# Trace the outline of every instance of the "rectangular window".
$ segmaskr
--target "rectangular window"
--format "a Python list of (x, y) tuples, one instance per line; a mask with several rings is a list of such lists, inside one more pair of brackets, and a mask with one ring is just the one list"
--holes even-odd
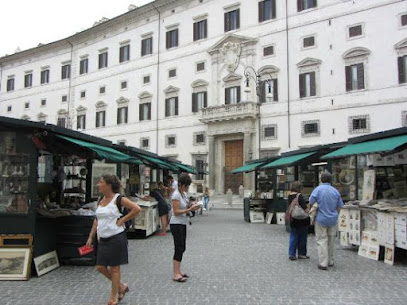
[(276, 17), (276, 1), (274, 0), (267, 0), (263, 1), (260, 1), (258, 4), (259, 22), (262, 22), (268, 20), (277, 18)]
[(62, 102), (67, 102), (67, 95), (63, 95), (61, 99)]
[(86, 98), (86, 91), (84, 90), (80, 92), (80, 97), (82, 98)]
[(120, 48), (119, 62), (121, 63), (124, 62), (129, 61), (130, 57), (130, 45), (126, 45), (121, 47)]
[(305, 48), (310, 47), (315, 45), (315, 37), (313, 36), (309, 37), (307, 37), (303, 39), (303, 47)]
[(144, 76), (143, 79), (143, 84), (147, 84), (150, 83), (150, 76)]
[(206, 108), (207, 106), (207, 92), (200, 92), (198, 93), (192, 93), (192, 112), (195, 113), (199, 111), (203, 108)]
[(407, 14), (405, 14), (401, 16), (401, 26), (406, 26), (407, 24)]
[(62, 65), (61, 70), (61, 78), (62, 80), (67, 79), (71, 78), (70, 77), (70, 75), (71, 65), (69, 64), (64, 64), (66, 65)]
[(202, 63), (197, 63), (196, 67), (196, 71), (204, 71), (205, 69), (205, 62), (200, 62)]
[(126, 106), (124, 107), (122, 107), (118, 108), (117, 113), (117, 125), (124, 124), (128, 123), (128, 107)]
[(139, 105), (139, 121), (151, 120), (151, 103), (142, 103), (140, 104)]
[(179, 46), (178, 45), (178, 29), (173, 29), (175, 30), (167, 31), (166, 34), (166, 48), (168, 49)]
[(263, 56), (269, 56), (274, 54), (274, 46), (267, 46), (269, 47), (264, 47), (263, 50)]
[(367, 123), (366, 118), (361, 118), (359, 119), (353, 119), (352, 124), (353, 130), (355, 130), (366, 129), (367, 127)]
[(8, 106), (7, 108), (7, 112), (11, 112), (12, 110), (12, 106)]
[(364, 78), (364, 67), (363, 63), (359, 63), (361, 64), (350, 65), (345, 67), (346, 81), (346, 91), (350, 91), (357, 90), (365, 89)]
[(317, 7), (317, 0), (297, 0), (297, 10), (298, 12), (312, 8)]
[(303, 73), (299, 75), (300, 99), (301, 98), (313, 96), (316, 96), (316, 87), (315, 72), (310, 72), (308, 73)]
[(46, 99), (42, 99), (41, 102), (41, 106), (46, 106)]
[(193, 40), (195, 41), (207, 38), (207, 21), (206, 19), (194, 23), (193, 26)]
[(199, 145), (204, 145), (205, 143), (205, 134), (204, 132), (200, 132), (193, 135), (195, 136), (194, 143), (194, 144)]
[(127, 89), (127, 81), (123, 81), (122, 83), (121, 81), (121, 89), (124, 90), (122, 89)]
[(199, 174), (195, 175), (195, 180), (204, 180), (204, 177), (202, 173), (204, 170), (204, 160), (200, 159), (196, 159), (195, 162), (195, 168), (197, 169), (198, 173)]
[(240, 9), (238, 9), (224, 13), (224, 31), (226, 32), (238, 29), (240, 28)]
[(7, 81), (7, 92), (14, 91), (14, 86), (15, 82), (14, 78), (9, 78)]
[(260, 84), (260, 91), (261, 89), (260, 96), (260, 101), (261, 103), (270, 102), (277, 102), (278, 100), (278, 80), (279, 79), (275, 78), (270, 81), (261, 81)]
[(106, 111), (100, 111), (96, 112), (96, 122), (95, 126), (96, 128), (105, 127), (105, 125)]
[(46, 69), (41, 71), (41, 76), (40, 74), (41, 81), (40, 79), (41, 84), (48, 84), (49, 82), (49, 73), (50, 73), (49, 69)]
[(362, 25), (358, 25), (356, 26), (352, 26), (348, 28), (349, 34), (348, 32), (349, 36), (350, 37), (354, 37), (362, 35)]
[(319, 133), (318, 128), (318, 123), (307, 123), (305, 124), (304, 125), (304, 134), (314, 134)]
[(355, 134), (366, 133), (370, 132), (370, 128), (369, 115), (359, 115), (357, 116), (353, 116), (348, 118), (348, 123), (349, 133), (351, 134)]
[(176, 77), (176, 69), (172, 69), (170, 70), (169, 71), (169, 78)]
[(240, 103), (241, 99), (241, 93), (240, 86), (235, 86), (237, 87), (233, 87), (225, 88), (225, 104), (235, 104)]
[(173, 116), (177, 116), (178, 114), (178, 97), (172, 97), (174, 98), (170, 98), (166, 99), (165, 110), (165, 116), (168, 117)]
[(24, 84), (25, 88), (29, 88), (32, 87), (32, 73), (28, 73), (30, 74), (25, 74), (24, 80)]
[(268, 138), (273, 137), (275, 137), (275, 127), (267, 127), (265, 128), (264, 129), (264, 137)]
[(176, 137), (174, 136), (168, 136), (167, 139), (167, 146), (170, 147), (176, 146)]
[(88, 58), (83, 58), (85, 59), (80, 60), (80, 75), (87, 74), (88, 72)]
[(85, 130), (86, 126), (86, 115), (78, 115), (77, 118), (77, 130), (82, 129), (80, 130)]
[(407, 83), (407, 55), (400, 57), (398, 57), (398, 70), (399, 84), (406, 83)]
[(106, 87), (105, 86), (101, 86), (99, 89), (99, 94), (105, 94), (106, 92)]
[(153, 50), (153, 39), (154, 38), (150, 37), (142, 40), (141, 52), (141, 56), (149, 55), (152, 54)]
[(149, 138), (141, 138), (141, 147), (144, 149), (148, 149), (149, 147)]
[(66, 127), (66, 119), (62, 117), (59, 117), (57, 120), (57, 126), (64, 127)]
[(99, 54), (99, 59), (98, 68), (100, 69), (108, 67), (108, 53), (107, 51)]
[(27, 102), (25, 104), (25, 109), (29, 109), (30, 108), (30, 104), (31, 103)]

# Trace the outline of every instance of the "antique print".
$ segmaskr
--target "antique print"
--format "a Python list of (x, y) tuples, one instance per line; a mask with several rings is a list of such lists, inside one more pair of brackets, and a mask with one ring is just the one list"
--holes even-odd
[(386, 245), (385, 249), (385, 253), (384, 262), (387, 264), (393, 265), (394, 263), (394, 253), (395, 249), (394, 245)]
[(0, 280), (26, 280), (30, 277), (31, 265), (31, 247), (27, 247), (25, 248), (0, 248)]
[(46, 254), (34, 258), (35, 268), (36, 266), (37, 275), (40, 276), (53, 270), (59, 267), (59, 263), (56, 251), (53, 251)]

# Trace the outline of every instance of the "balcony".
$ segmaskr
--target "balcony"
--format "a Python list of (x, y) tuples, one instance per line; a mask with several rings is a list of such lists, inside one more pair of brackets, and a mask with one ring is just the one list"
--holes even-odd
[(224, 121), (232, 120), (251, 119), (256, 120), (259, 113), (259, 104), (252, 102), (240, 102), (242, 103), (223, 105), (205, 108), (202, 109), (202, 118), (199, 120), (204, 123), (210, 123)]

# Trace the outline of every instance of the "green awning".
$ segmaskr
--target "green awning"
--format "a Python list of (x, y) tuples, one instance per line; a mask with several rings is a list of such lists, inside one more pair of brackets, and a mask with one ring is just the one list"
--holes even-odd
[(362, 154), (369, 154), (386, 152), (394, 150), (399, 147), (407, 143), (407, 135), (397, 136), (393, 137), (369, 141), (360, 143), (350, 144), (344, 147), (334, 151), (321, 157), (322, 159), (329, 158), (336, 158)]
[(59, 137), (70, 142), (75, 144), (89, 149), (95, 152), (99, 157), (115, 162), (134, 163), (138, 164), (142, 164), (142, 162), (136, 158), (123, 153), (112, 148), (103, 146), (85, 141), (64, 136), (60, 135), (56, 135)]
[(175, 165), (182, 170), (186, 172), (191, 174), (195, 174), (196, 176), (197, 172), (194, 168), (193, 168), (189, 166), (184, 164), (176, 163), (177, 164), (173, 164)]
[(315, 153), (316, 152), (308, 152), (310, 153), (305, 153), (291, 156), (283, 157), (280, 158), (272, 162), (267, 164), (264, 166), (262, 166), (263, 169), (268, 168), (275, 167), (279, 167), (288, 166), (301, 160)]
[(140, 158), (143, 159), (147, 160), (150, 163), (152, 163), (156, 165), (160, 168), (168, 169), (169, 170), (176, 171), (177, 169), (173, 165), (162, 160), (157, 158), (152, 157), (145, 155), (140, 155)]
[(264, 164), (264, 162), (255, 162), (253, 163), (247, 164), (238, 168), (232, 170), (231, 173), (235, 174), (245, 172), (249, 172), (253, 171), (259, 166), (262, 164)]

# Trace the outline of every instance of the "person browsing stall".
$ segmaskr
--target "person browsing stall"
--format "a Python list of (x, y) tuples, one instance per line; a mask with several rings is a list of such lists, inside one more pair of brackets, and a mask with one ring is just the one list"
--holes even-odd
[(111, 292), (108, 305), (115, 305), (124, 298), (125, 294), (130, 291), (128, 284), (121, 282), (121, 276), (120, 265), (128, 264), (128, 244), (124, 225), (126, 221), (134, 218), (141, 210), (139, 206), (125, 197), (121, 197), (121, 205), (129, 210), (129, 213), (123, 217), (116, 204), (121, 188), (121, 183), (117, 176), (113, 175), (103, 175), (100, 179), (97, 185), (102, 197), (98, 204), (96, 212), (96, 216), (88, 239), (86, 245), (91, 245), (96, 232), (99, 239), (96, 262), (96, 270), (98, 271), (111, 281)]
[(186, 247), (187, 223), (187, 213), (198, 210), (199, 206), (195, 203), (189, 204), (187, 194), (188, 189), (191, 183), (191, 177), (187, 174), (182, 174), (179, 179), (177, 189), (173, 193), (171, 197), (171, 202), (173, 214), (170, 221), (170, 228), (173, 236), (174, 242), (173, 269), (173, 281), (180, 282), (185, 282), (189, 278), (187, 274), (181, 272), (181, 263)]

